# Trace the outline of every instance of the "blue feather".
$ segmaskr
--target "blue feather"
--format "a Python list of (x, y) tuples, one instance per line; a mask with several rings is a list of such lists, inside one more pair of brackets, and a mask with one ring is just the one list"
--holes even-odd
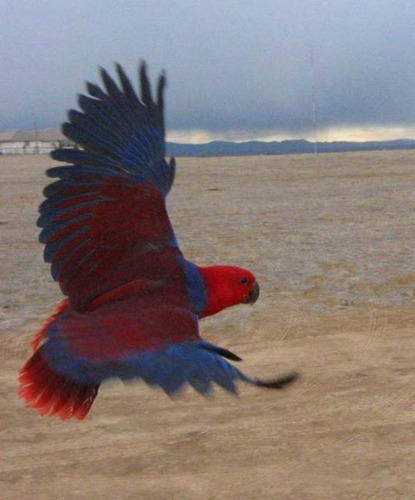
[[(39, 207), (40, 216), (37, 221), (37, 227), (43, 227), (60, 215), (64, 214), (65, 210), (71, 211), (77, 207), (82, 209), (82, 206), (92, 206), (92, 204), (97, 204), (102, 203), (103, 199), (97, 197), (96, 200), (91, 201), (92, 196), (96, 195), (95, 191), (92, 191), (81, 194), (83, 195), (77, 195), (65, 197), (65, 201), (71, 200), (75, 200), (74, 203), (66, 208), (63, 208), (59, 205), (63, 202), (61, 197), (49, 198), (43, 201)], [(88, 201), (80, 201), (80, 199), (85, 199)]]
[(168, 395), (173, 395), (177, 392), (187, 383), (193, 386), (195, 390), (205, 396), (209, 395), (213, 383), (222, 387), (227, 391), (233, 394), (237, 393), (235, 382), (239, 380), (252, 384), (256, 382), (214, 352), (199, 348), (204, 341), (191, 341), (178, 344), (173, 344), (163, 350), (152, 351), (139, 353), (119, 360), (111, 360), (98, 362), (77, 358), (72, 355), (53, 325), (49, 328), (47, 341), (42, 347), (42, 354), (52, 369), (82, 384), (99, 384), (108, 379), (117, 378), (126, 381), (134, 379), (141, 379), (149, 385), (161, 387)]
[[(41, 212), (41, 216), (38, 218), (37, 223), (38, 227), (42, 227), (48, 230), (50, 226), (58, 226), (64, 224), (75, 222), (78, 220), (79, 214), (74, 218), (69, 219), (65, 218), (65, 221), (60, 222), (56, 222), (56, 220), (63, 216), (67, 216), (73, 212), (75, 213), (81, 209), (87, 209), (102, 203), (102, 200), (97, 199), (99, 200), (89, 201), (72, 205), (65, 208), (57, 208), (54, 206), (49, 207), (45, 204)], [(85, 214), (91, 215), (91, 211), (84, 210)], [(50, 201), (48, 205), (51, 205)]]
[(90, 250), (89, 252), (83, 254), (81, 259), (79, 256), (79, 252), (83, 247), (87, 246), (90, 242), (89, 238), (85, 238), (84, 242), (81, 242), (75, 247), (70, 250), (71, 251), (67, 250), (62, 258), (58, 261), (52, 261), (51, 272), (52, 278), (56, 281), (60, 281), (60, 275), (62, 271), (73, 258), (74, 254), (78, 252), (78, 257), (75, 262), (71, 267), (71, 271), (65, 283), (61, 282), (61, 286), (63, 293), (66, 293), (66, 285), (64, 284), (69, 282), (72, 276), (74, 276), (80, 266), (84, 264), (94, 254), (94, 250)]
[(56, 196), (63, 194), (65, 200), (68, 195), (67, 190), (71, 188), (80, 187), (98, 187), (102, 186), (102, 179), (94, 180), (85, 180), (74, 178), (70, 179), (60, 180), (52, 183), (45, 187), (43, 191), (44, 197), (48, 198)]
[(190, 300), (194, 307), (196, 312), (199, 314), (205, 309), (207, 301), (207, 294), (205, 285), (201, 274), (197, 266), (191, 262), (187, 260), (182, 256), (180, 258), (180, 262), (185, 274), (187, 284), (187, 288), (190, 294)]
[[(68, 111), (68, 121), (62, 125), (62, 130), (65, 135), (82, 147), (85, 151), (74, 151), (62, 150), (54, 152), (51, 156), (61, 161), (68, 161), (73, 164), (81, 165), (91, 173), (91, 167), (100, 169), (96, 174), (103, 174), (102, 168), (111, 167), (108, 172), (125, 170), (135, 176), (136, 181), (153, 182), (163, 194), (167, 195), (173, 183), (175, 174), (174, 161), (168, 163), (164, 160), (165, 150), (165, 138), (163, 108), (163, 92), (166, 78), (162, 74), (158, 82), (157, 102), (153, 101), (145, 66), (140, 67), (141, 100), (138, 97), (124, 71), (120, 65), (116, 65), (120, 85), (104, 70), (100, 70), (104, 88), (91, 83), (86, 84), (90, 96), (80, 95), (78, 101), (81, 111), (73, 110)], [(61, 176), (58, 168), (51, 171), (50, 175), (73, 180), (69, 171), (63, 171)], [(54, 187), (44, 195), (54, 196)], [(73, 171), (74, 176), (79, 172)]]
[[(63, 222), (52, 223), (48, 223), (43, 230), (39, 233), (39, 242), (47, 244), (50, 239), (58, 232), (63, 229), (68, 229), (71, 225), (76, 224), (81, 221), (87, 221), (92, 218), (92, 212), (87, 212), (77, 217), (66, 220)], [(87, 226), (86, 222), (84, 226)]]
[[(88, 166), (111, 167), (117, 167), (117, 162), (116, 162), (110, 158), (103, 158), (102, 155), (98, 155), (91, 152), (87, 152), (83, 150), (69, 149), (61, 149), (55, 150), (51, 152), (51, 156), (54, 160), (71, 163), (75, 165), (83, 164)], [(60, 167), (54, 167), (50, 170), (52, 170)]]
[(91, 82), (86, 82), (86, 87), (88, 91), (89, 94), (93, 97), (101, 100), (105, 100), (107, 96), (106, 95), (105, 93), (98, 85)]
[(112, 167), (112, 168), (105, 166), (92, 166), (84, 164), (85, 165), (69, 166), (63, 166), (53, 167), (47, 170), (47, 175), (52, 178), (71, 179), (74, 177), (79, 177), (84, 179), (86, 175), (90, 174), (92, 178), (95, 176), (101, 176), (104, 178), (115, 176), (113, 175), (128, 177), (121, 169)]
[(45, 262), (52, 262), (53, 259), (56, 253), (65, 246), (73, 239), (83, 234), (87, 234), (89, 230), (88, 225), (79, 229), (75, 232), (70, 234), (61, 240), (55, 243), (51, 244), (47, 244), (44, 250), (44, 258)]

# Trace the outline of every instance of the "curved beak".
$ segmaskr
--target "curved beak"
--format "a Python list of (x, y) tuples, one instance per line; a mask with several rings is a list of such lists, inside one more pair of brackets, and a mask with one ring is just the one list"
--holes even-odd
[(259, 298), (260, 292), (260, 288), (258, 283), (256, 282), (255, 282), (247, 298), (244, 303), (253, 305), (257, 300)]

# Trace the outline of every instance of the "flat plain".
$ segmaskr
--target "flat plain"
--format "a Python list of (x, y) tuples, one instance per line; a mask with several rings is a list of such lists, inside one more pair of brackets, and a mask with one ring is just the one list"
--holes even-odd
[(202, 337), (238, 353), (243, 358), (242, 369), (257, 378), (269, 378), (292, 369), (301, 370), (301, 380), (282, 392), (240, 386), (240, 396), (233, 398), (219, 389), (207, 400), (188, 389), (175, 400), (142, 384), (109, 383), (103, 386), (86, 421), (64, 422), (27, 410), (17, 396), (17, 372), (30, 353), (28, 342), (62, 297), (43, 260), (36, 222), (43, 187), (49, 182), (43, 171), (56, 163), (44, 156), (0, 156), (0, 400), (0, 495), (2, 499), (245, 499), (415, 499), (415, 214), (415, 151), (388, 152), (225, 158), (178, 158), (178, 174), (167, 205), (184, 254), (199, 265), (222, 263), (239, 265), (253, 270), (261, 286), (260, 300), (253, 306), (239, 306), (201, 322)]

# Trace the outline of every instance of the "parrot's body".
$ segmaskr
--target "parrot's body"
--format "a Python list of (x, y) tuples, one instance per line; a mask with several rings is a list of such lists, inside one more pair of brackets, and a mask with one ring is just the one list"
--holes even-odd
[(140, 68), (141, 97), (137, 95), (122, 68), (116, 65), (121, 84), (117, 85), (105, 70), (100, 70), (106, 91), (93, 84), (87, 84), (89, 96), (79, 96), (81, 111), (69, 110), (69, 121), (62, 126), (63, 133), (82, 148), (78, 150), (63, 149), (52, 152), (54, 159), (70, 164), (50, 169), (48, 175), (59, 179), (45, 188), (38, 224), (42, 229), (39, 240), (45, 244), (45, 261), (51, 263), (52, 275), (67, 297), (31, 342), (35, 352), (20, 372), (20, 393), (28, 405), (43, 414), (82, 419), (87, 415), (102, 381), (115, 377), (125, 380), (138, 378), (173, 395), (187, 382), (202, 394), (208, 394), (214, 382), (230, 392), (236, 393), (235, 381), (239, 379), (254, 385), (280, 388), (295, 379), (295, 373), (270, 382), (262, 382), (249, 378), (224, 359), (241, 360), (235, 354), (205, 341), (199, 337), (198, 320), (233, 305), (256, 302), (260, 288), (251, 272), (235, 266), (200, 267), (186, 260), (180, 250), (166, 210), (165, 199), (173, 183), (175, 170), (174, 160), (165, 161), (165, 139), (163, 107), (164, 74), (158, 80), (157, 99), (153, 101), (144, 63)]

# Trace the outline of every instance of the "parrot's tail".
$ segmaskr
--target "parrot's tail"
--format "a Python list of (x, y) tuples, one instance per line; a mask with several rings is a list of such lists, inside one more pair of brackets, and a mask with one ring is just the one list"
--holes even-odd
[(34, 353), (20, 371), (19, 376), (19, 396), (25, 400), (27, 406), (38, 410), (41, 415), (56, 415), (63, 420), (74, 418), (82, 420), (86, 417), (98, 392), (99, 385), (82, 385), (52, 370), (42, 356), (41, 347), (46, 337), (48, 328), (58, 315), (69, 308), (69, 302), (66, 298), (59, 305), (51, 317), (34, 337), (30, 345), (34, 349)]
[(31, 357), (23, 367), (19, 375), (20, 388), (19, 389), (19, 394), (25, 401), (27, 406), (35, 409), (42, 415), (58, 415), (63, 421), (74, 417), (80, 420), (84, 419), (88, 413), (98, 392), (99, 385), (81, 385), (52, 370), (43, 359), (41, 353), (41, 349), (37, 349)]
[(41, 346), (46, 337), (46, 332), (54, 319), (69, 307), (69, 301), (66, 299), (61, 302), (52, 316), (35, 336), (30, 344), (35, 352), (19, 372), (19, 396), (25, 400), (28, 407), (36, 409), (41, 415), (56, 415), (64, 421), (74, 417), (83, 420), (88, 413), (98, 393), (99, 385), (82, 385), (52, 370), (42, 357)]

